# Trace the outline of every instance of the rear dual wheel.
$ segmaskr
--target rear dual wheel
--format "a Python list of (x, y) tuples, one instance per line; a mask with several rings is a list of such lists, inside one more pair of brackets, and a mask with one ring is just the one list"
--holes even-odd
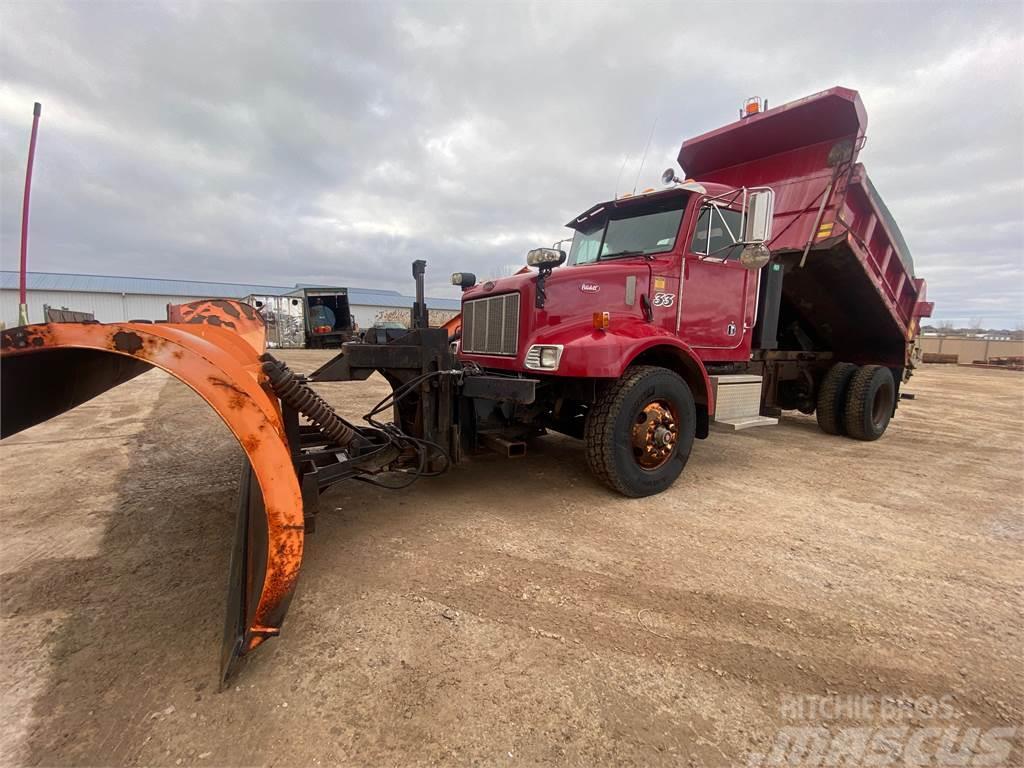
[(844, 420), (845, 416), (845, 409), (850, 382), (858, 370), (857, 366), (851, 363), (836, 363), (826, 374), (819, 387), (817, 400), (816, 415), (819, 427), (828, 434), (836, 435), (845, 434)]
[(826, 433), (836, 435), (843, 434), (856, 439), (868, 441), (876, 440), (884, 434), (894, 410), (896, 387), (891, 371), (884, 366), (870, 365), (859, 367), (850, 363), (837, 363), (828, 371), (819, 388), (816, 413), (819, 426)]
[(875, 365), (868, 365), (859, 369), (850, 382), (849, 392), (847, 397), (844, 422), (847, 436), (866, 441), (878, 440), (885, 431), (891, 419), (895, 404), (895, 383), (891, 371), (886, 367)]

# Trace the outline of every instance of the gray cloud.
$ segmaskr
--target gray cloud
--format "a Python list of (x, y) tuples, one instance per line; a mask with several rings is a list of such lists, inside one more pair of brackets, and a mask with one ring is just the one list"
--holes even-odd
[(674, 159), (683, 138), (730, 121), (744, 97), (757, 93), (777, 104), (839, 83), (860, 90), (869, 112), (869, 140), (862, 158), (903, 229), (941, 318), (1013, 327), (1024, 316), (1024, 77), (1024, 11), (1019, 3), (933, 4), (447, 4), (85, 3), (58, 5), (34, 3), (0, 5), (0, 247), (5, 269), (15, 266), (22, 181), (32, 101), (44, 103), (34, 190), (31, 251), (32, 269), (283, 283), (323, 281), (365, 286), (407, 286), (410, 259), (428, 258), (433, 294), (455, 295), (444, 276), (460, 268), (491, 276), (522, 260), (525, 249), (563, 237), (562, 223), (592, 203), (632, 187), (652, 121), (658, 121), (639, 186), (649, 186)]

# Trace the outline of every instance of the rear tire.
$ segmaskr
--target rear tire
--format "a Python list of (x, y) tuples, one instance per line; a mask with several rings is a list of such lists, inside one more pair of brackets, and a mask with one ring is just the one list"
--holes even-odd
[(620, 379), (610, 385), (587, 416), (584, 434), (588, 466), (594, 475), (613, 490), (630, 497), (642, 497), (662, 492), (676, 480), (688, 460), (696, 430), (696, 412), (693, 396), (686, 382), (674, 371), (655, 366), (635, 366), (627, 370)]
[(819, 387), (816, 410), (818, 425), (826, 434), (839, 435), (846, 433), (844, 423), (846, 402), (851, 380), (858, 371), (858, 365), (843, 362), (833, 365), (826, 374)]
[(847, 435), (858, 440), (871, 441), (879, 439), (885, 431), (891, 419), (895, 402), (895, 383), (891, 371), (884, 366), (868, 365), (861, 368), (855, 375), (851, 381), (845, 407), (845, 426)]

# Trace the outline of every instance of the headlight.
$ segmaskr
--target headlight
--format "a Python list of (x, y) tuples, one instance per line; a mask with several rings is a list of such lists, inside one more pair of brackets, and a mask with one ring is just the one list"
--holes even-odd
[(456, 272), (451, 275), (451, 281), (452, 285), (458, 286), (465, 290), (472, 287), (476, 284), (477, 280), (476, 276), (472, 273)]
[(563, 349), (563, 345), (533, 345), (528, 350), (524, 362), (526, 368), (534, 370), (557, 370)]
[(527, 258), (527, 265), (534, 267), (554, 267), (559, 265), (564, 262), (566, 256), (565, 252), (557, 249), (549, 248), (539, 248), (528, 251)]

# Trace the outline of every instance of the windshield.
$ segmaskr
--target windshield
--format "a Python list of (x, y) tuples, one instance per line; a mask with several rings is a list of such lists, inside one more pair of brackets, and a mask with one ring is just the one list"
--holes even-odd
[(633, 207), (617, 211), (581, 226), (574, 237), (567, 261), (568, 265), (584, 265), (600, 260), (635, 255), (647, 255), (671, 251), (674, 247), (686, 201), (686, 197), (678, 197), (660, 203), (653, 211), (650, 207)]

